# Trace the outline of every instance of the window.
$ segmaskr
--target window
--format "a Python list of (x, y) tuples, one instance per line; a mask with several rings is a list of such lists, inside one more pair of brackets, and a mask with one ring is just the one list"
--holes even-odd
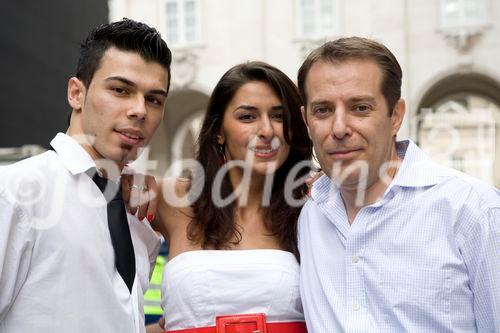
[(457, 29), (469, 27), (485, 26), (487, 19), (487, 0), (441, 0), (441, 27), (447, 29)]
[(330, 36), (335, 33), (336, 28), (337, 8), (337, 0), (298, 0), (301, 16), (301, 26), (300, 28), (302, 37), (309, 38), (320, 38)]
[(175, 46), (179, 46), (200, 43), (200, 4), (199, 0), (164, 0), (164, 8), (163, 6), (165, 34), (167, 43)]

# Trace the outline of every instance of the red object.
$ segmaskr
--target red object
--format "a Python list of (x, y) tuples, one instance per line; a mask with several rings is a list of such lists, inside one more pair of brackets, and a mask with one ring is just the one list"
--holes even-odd
[(220, 316), (216, 317), (216, 333), (243, 333), (266, 332), (266, 321), (265, 314), (249, 314), (245, 315), (234, 315)]
[(150, 223), (153, 219), (154, 217), (154, 215), (150, 213), (148, 214), (147, 215), (147, 219)]
[(307, 333), (305, 322), (281, 322), (267, 323), (265, 314), (261, 313), (256, 314), (228, 315), (216, 317), (216, 326), (197, 328), (193, 328), (169, 331), (163, 333)]

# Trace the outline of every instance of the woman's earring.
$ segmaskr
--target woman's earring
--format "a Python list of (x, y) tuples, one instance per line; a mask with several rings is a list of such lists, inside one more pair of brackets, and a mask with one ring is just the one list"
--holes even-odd
[(220, 144), (217, 147), (217, 149), (220, 161), (221, 166), (225, 164), (227, 162), (226, 157), (224, 151), (224, 145)]

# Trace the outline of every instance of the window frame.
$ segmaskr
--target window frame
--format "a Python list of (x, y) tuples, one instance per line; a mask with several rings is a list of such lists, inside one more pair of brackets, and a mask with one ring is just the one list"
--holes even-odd
[[(201, 8), (202, 4), (202, 0), (160, 0), (160, 16), (161, 32), (169, 46), (176, 48), (181, 48), (201, 45), (202, 41), (202, 12)], [(170, 40), (168, 32), (168, 25), (167, 4), (170, 3), (177, 3), (177, 24), (178, 40)], [(185, 4), (189, 1), (195, 2), (195, 8), (194, 12), (195, 18), (195, 38), (192, 40), (186, 40), (186, 32), (187, 28), (186, 21)]]
[(323, 39), (334, 36), (339, 33), (340, 26), (339, 22), (340, 14), (339, 16), (340, 6), (340, 0), (331, 0), (333, 7), (333, 13), (332, 11), (333, 20), (332, 24), (329, 30), (323, 29), (321, 27), (322, 21), (323, 23), (321, 8), (321, 0), (309, 0), (313, 2), (314, 19), (313, 20), (314, 25), (312, 34), (307, 34), (304, 30), (305, 17), (303, 8), (302, 3), (305, 0), (296, 0), (295, 2), (297, 10), (297, 36), (302, 40), (318, 40)]
[(443, 30), (457, 30), (473, 28), (477, 28), (487, 26), (489, 22), (489, 0), (475, 0), (478, 5), (479, 15), (481, 15), (474, 20), (476, 21), (470, 21), (470, 18), (467, 18), (466, 13), (466, 0), (455, 0), (457, 4), (458, 8), (458, 21), (456, 25), (449, 23), (450, 19), (447, 15), (445, 7), (446, 7), (449, 0), (440, 0), (439, 7), (440, 5), (440, 28)]

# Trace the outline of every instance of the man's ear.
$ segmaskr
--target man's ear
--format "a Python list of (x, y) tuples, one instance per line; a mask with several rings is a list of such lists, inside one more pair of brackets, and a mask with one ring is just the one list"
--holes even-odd
[(403, 99), (399, 99), (396, 104), (394, 108), (392, 116), (391, 115), (392, 121), (392, 136), (396, 136), (400, 128), (403, 121), (406, 109), (405, 101)]
[(301, 106), (301, 109), (302, 119), (304, 122), (305, 126), (306, 126), (309, 138), (311, 139), (310, 131), (308, 126), (307, 119), (306, 111), (304, 106)]
[(301, 106), (300, 111), (301, 109), (301, 112), (302, 118), (306, 126), (307, 126), (307, 124), (306, 111), (304, 106)]
[(80, 111), (85, 102), (86, 90), (85, 86), (82, 81), (75, 77), (71, 77), (68, 82), (67, 95), (68, 101), (70, 105), (74, 111)]

